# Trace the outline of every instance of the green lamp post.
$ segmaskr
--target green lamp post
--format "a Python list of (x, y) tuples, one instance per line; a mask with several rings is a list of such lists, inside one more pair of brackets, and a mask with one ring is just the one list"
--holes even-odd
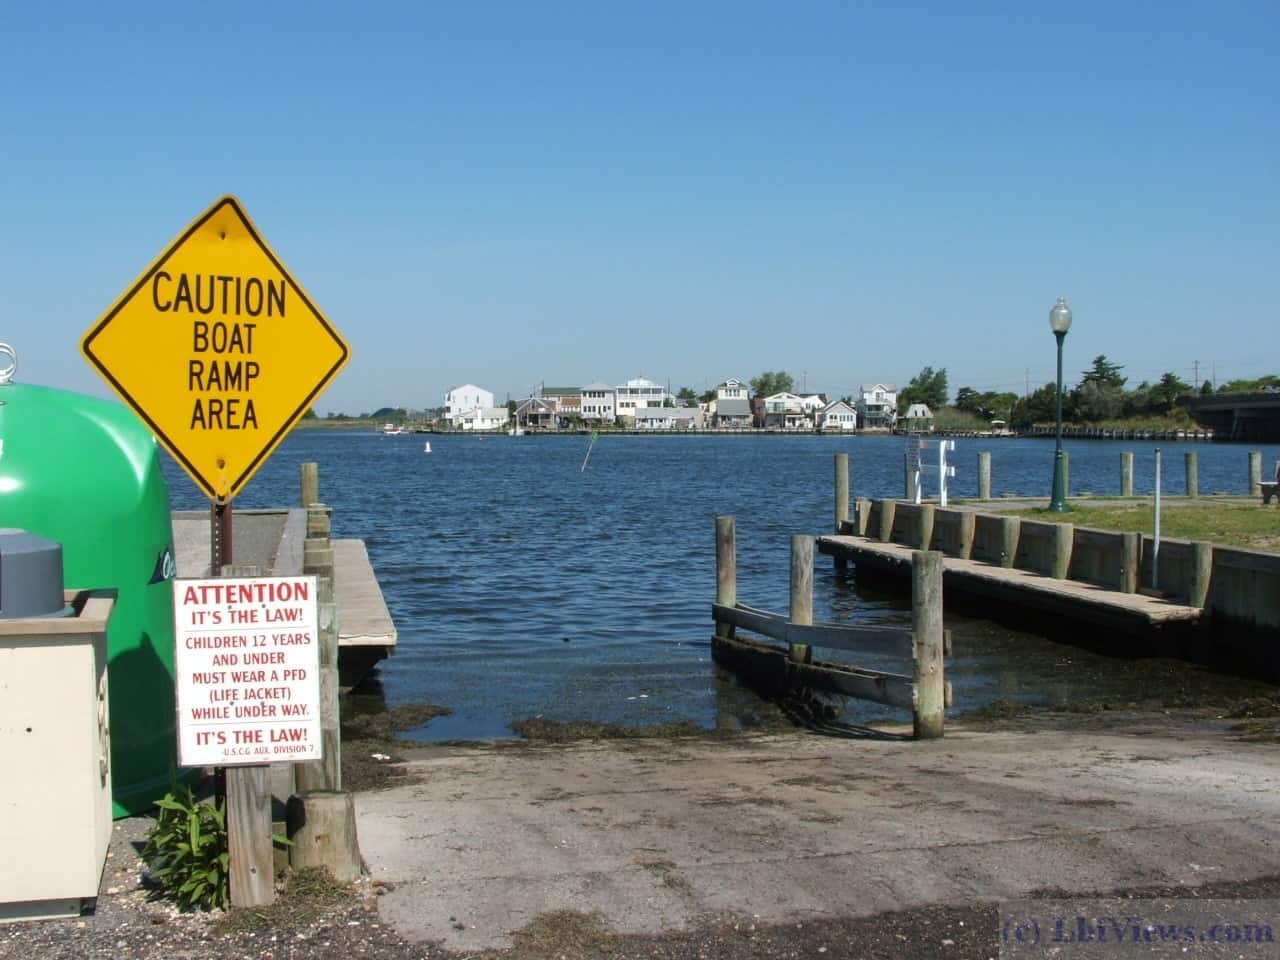
[(1059, 297), (1049, 315), (1049, 322), (1057, 342), (1056, 438), (1051, 500), (1048, 509), (1053, 512), (1067, 512), (1066, 494), (1067, 479), (1062, 447), (1062, 356), (1063, 342), (1072, 322), (1072, 313), (1064, 297)]

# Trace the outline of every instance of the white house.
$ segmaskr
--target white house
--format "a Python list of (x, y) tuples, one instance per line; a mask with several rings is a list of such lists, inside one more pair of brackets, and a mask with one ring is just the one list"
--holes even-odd
[(787, 392), (782, 392), (765, 397), (763, 402), (764, 424), (766, 428), (802, 429), (813, 425), (806, 414), (804, 400), (800, 396)]
[(819, 393), (813, 394), (805, 394), (799, 396), (802, 409), (808, 412), (820, 411), (828, 405), (825, 396)]
[[(669, 430), (676, 429), (679, 422), (678, 414), (685, 412), (690, 413), (694, 411), (684, 411), (680, 408), (654, 407), (642, 407), (635, 410), (633, 415), (636, 430)], [(688, 421), (687, 416), (682, 426), (687, 429)]]
[(857, 423), (857, 414), (855, 409), (848, 403), (842, 400), (836, 400), (826, 406), (820, 414), (821, 428), (825, 431), (852, 431), (856, 429)]
[(897, 394), (896, 387), (889, 384), (877, 383), (861, 386), (856, 405), (864, 429), (892, 429), (896, 421), (897, 411)]
[(648, 379), (642, 377), (629, 380), (624, 384), (615, 387), (617, 417), (634, 417), (638, 409), (664, 406), (667, 399), (673, 399), (664, 387)]
[(729, 378), (716, 387), (716, 400), (731, 399), (749, 399), (749, 386), (736, 378)]
[(444, 395), (444, 420), (454, 422), (460, 414), (479, 409), (492, 408), (494, 404), (494, 393), (469, 383), (459, 386), (450, 388)]
[(502, 429), (507, 425), (509, 418), (508, 410), (504, 407), (486, 407), (473, 409), (454, 416), (453, 423), (465, 431), (481, 431)]
[(582, 387), (580, 391), (580, 415), (583, 420), (612, 423), (617, 416), (616, 393), (613, 386), (597, 381)]

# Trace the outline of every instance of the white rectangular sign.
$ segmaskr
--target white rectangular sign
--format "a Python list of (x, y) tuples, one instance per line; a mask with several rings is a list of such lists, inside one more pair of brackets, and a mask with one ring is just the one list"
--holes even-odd
[(175, 662), (180, 765), (185, 766), (219, 766), (322, 759), (316, 579), (313, 575), (293, 577), (192, 580), (174, 580), (176, 635)]

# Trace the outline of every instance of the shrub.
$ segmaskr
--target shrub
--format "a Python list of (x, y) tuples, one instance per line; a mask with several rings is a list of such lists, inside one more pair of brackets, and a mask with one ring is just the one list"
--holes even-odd
[(185, 794), (176, 796), (171, 792), (156, 802), (159, 812), (156, 822), (147, 837), (142, 854), (153, 880), (162, 892), (173, 899), (182, 910), (219, 908), (226, 909), (229, 902), (229, 856), (224, 802), (198, 801), (190, 787), (184, 787)]

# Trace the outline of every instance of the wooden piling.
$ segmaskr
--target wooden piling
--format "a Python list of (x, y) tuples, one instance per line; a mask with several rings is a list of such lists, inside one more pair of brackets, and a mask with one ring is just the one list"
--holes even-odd
[(1186, 484), (1186, 494), (1190, 499), (1199, 497), (1198, 488), (1198, 452), (1190, 451), (1184, 454)]
[(1134, 496), (1134, 453), (1126, 451), (1121, 453), (1121, 496), (1130, 497)]
[(1015, 564), (1020, 528), (1020, 518), (1015, 516), (1000, 516), (999, 521), (1000, 529), (1001, 551), (1000, 566), (1011, 569)]
[(980, 451), (977, 456), (978, 496), (979, 500), (991, 500), (991, 455), (989, 451)]
[(1056, 579), (1066, 579), (1069, 573), (1074, 535), (1074, 525), (1069, 523), (1054, 524), (1053, 560), (1051, 571), (1051, 576)]
[[(791, 543), (790, 587), (790, 603), (789, 622), (798, 625), (813, 625), (813, 573), (814, 537), (806, 535), (793, 535)], [(788, 643), (788, 658), (792, 663), (811, 663), (812, 652), (808, 644)]]
[(879, 512), (879, 527), (877, 531), (877, 540), (887, 543), (891, 541), (896, 509), (896, 501), (889, 499), (878, 500)]
[(320, 502), (319, 491), (318, 462), (304, 462), (300, 466), (301, 507), (306, 508), (312, 504)]
[(834, 458), (835, 482), (835, 533), (839, 535), (848, 532), (846, 528), (849, 518), (849, 495), (850, 489), (849, 458), (847, 453), (837, 453)]
[(1251, 451), (1249, 454), (1249, 496), (1261, 496), (1262, 457), (1261, 451)]
[(1140, 576), (1140, 556), (1141, 534), (1132, 532), (1127, 532), (1121, 534), (1122, 550), (1122, 564), (1120, 572), (1120, 588), (1122, 592), (1133, 594), (1137, 592)]
[(231, 904), (236, 907), (256, 907), (274, 903), (273, 855), (271, 806), (270, 767), (265, 764), (230, 767), (226, 769), (227, 821)]
[[(716, 538), (717, 604), (730, 607), (736, 606), (736, 553), (735, 518), (731, 516), (721, 516), (716, 518)], [(733, 637), (734, 627), (717, 623), (717, 630), (726, 631), (723, 635)]]
[[(303, 573), (316, 576), (322, 759), (294, 764), (294, 780), (298, 791), (342, 790), (338, 656), (339, 652), (337, 610), (334, 591), (335, 559), (330, 536), (330, 508), (314, 499), (307, 506), (307, 536), (303, 544)], [(313, 465), (303, 464), (303, 496), (317, 496), (308, 489), (318, 489), (318, 472), (304, 469)]]
[(871, 505), (872, 501), (868, 498), (860, 497), (855, 500), (854, 532), (859, 536), (867, 536), (869, 519), (871, 511)]
[(917, 472), (911, 469), (911, 463), (909, 455), (904, 453), (903, 457), (904, 475), (904, 499), (910, 502), (914, 502), (916, 498), (917, 487), (919, 480)]
[(935, 506), (931, 504), (921, 504), (919, 508), (919, 536), (918, 549), (929, 550), (931, 545), (935, 514)]
[(912, 566), (913, 673), (917, 691), (916, 706), (913, 712), (913, 728), (916, 739), (931, 739), (943, 736), (945, 715), (945, 689), (943, 663), (944, 636), (943, 623), (943, 589), (942, 585), (943, 555), (936, 551), (912, 551)]
[(1204, 608), (1206, 606), (1210, 585), (1212, 571), (1214, 547), (1211, 543), (1196, 541), (1192, 543), (1192, 556), (1188, 605)]

